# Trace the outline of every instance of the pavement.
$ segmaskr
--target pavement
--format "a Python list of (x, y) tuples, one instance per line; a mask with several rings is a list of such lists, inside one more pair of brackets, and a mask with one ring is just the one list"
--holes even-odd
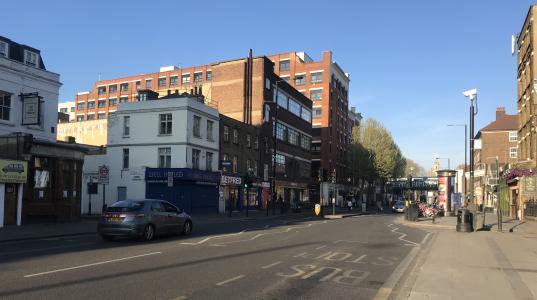
[[(452, 217), (438, 218), (435, 225), (430, 221), (410, 222), (399, 219), (397, 223), (402, 223), (416, 228), (420, 227), (432, 232), (430, 240), (420, 251), (412, 265), (405, 273), (405, 280), (398, 283), (397, 295), (391, 299), (410, 299), (414, 300), (429, 299), (537, 299), (537, 230), (537, 222), (522, 222), (506, 219), (503, 225), (503, 232), (498, 232), (494, 223), (486, 225), (493, 225), (490, 231), (479, 231), (468, 233), (460, 233), (455, 230), (456, 218)], [(495, 214), (488, 220), (495, 221)], [(508, 231), (514, 227), (513, 232)]]
[[(32, 224), (28, 224), (21, 226), (7, 226), (0, 229), (0, 243), (6, 242), (46, 238), (66, 237), (71, 236), (95, 234), (99, 215), (88, 216), (84, 215), (79, 222), (50, 223)], [(247, 217), (245, 211), (239, 212), (233, 212), (230, 217), (226, 214), (201, 214), (193, 215), (192, 217), (196, 225), (204, 225), (217, 223), (250, 220), (271, 219), (280, 218), (284, 216), (296, 217), (309, 216), (313, 216), (312, 210), (305, 209), (298, 213), (289, 212), (282, 214), (277, 210), (274, 215), (271, 210), (267, 216), (266, 210), (250, 210)], [(363, 214), (356, 211), (349, 211), (345, 208), (336, 207), (336, 215), (331, 215), (332, 210), (331, 208), (324, 210), (329, 211), (330, 215), (325, 215), (326, 218), (339, 218), (359, 215)]]
[(296, 214), (272, 218), (242, 218), (234, 221), (198, 223), (190, 237), (162, 237), (148, 244), (132, 240), (101, 241), (96, 234), (6, 242), (0, 245), (0, 299), (45, 299), (50, 298), (73, 299), (292, 299), (387, 299), (392, 296), (405, 271), (415, 259), (419, 249), (426, 245), (430, 234), (423, 230), (394, 224), (395, 216), (391, 214), (355, 216), (331, 220)]

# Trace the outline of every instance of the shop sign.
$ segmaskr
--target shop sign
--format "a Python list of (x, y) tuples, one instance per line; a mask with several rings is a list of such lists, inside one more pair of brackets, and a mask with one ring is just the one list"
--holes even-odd
[(27, 161), (10, 160), (6, 160), (0, 159), (0, 182), (11, 183), (27, 183)]
[(224, 167), (232, 167), (232, 161), (228, 160), (222, 160), (221, 162), (221, 166)]
[(524, 178), (523, 176), (524, 188), (524, 194), (529, 195), (531, 194), (532, 195), (537, 193), (537, 176), (525, 176)]
[(241, 185), (242, 181), (242, 179), (241, 177), (225, 175), (222, 175), (221, 177), (220, 184), (223, 185)]
[(167, 183), (169, 174), (171, 171), (174, 181), (180, 180), (178, 181), (184, 180), (202, 182), (216, 183), (220, 182), (220, 173), (216, 172), (205, 171), (193, 169), (183, 168), (145, 168), (145, 178), (146, 182), (160, 182)]
[(263, 183), (261, 184), (263, 188), (270, 188), (270, 182), (269, 182), (263, 181), (265, 182), (261, 182)]

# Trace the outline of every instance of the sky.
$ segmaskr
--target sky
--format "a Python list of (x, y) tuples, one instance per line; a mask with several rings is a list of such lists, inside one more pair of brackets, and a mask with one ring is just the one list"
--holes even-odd
[[(232, 1), (211, 0), (201, 1), (43, 1), (25, 0), (24, 12), (4, 14), (0, 34), (15, 41), (40, 49), (47, 69), (61, 75), (60, 102), (72, 100), (77, 92), (89, 90), (99, 78), (106, 79), (158, 71), (158, 67), (172, 65), (187, 67), (246, 56), (251, 47), (257, 56), (292, 51), (305, 51), (315, 60), (321, 59), (322, 50), (332, 50), (335, 61), (350, 75), (349, 106), (356, 106), (365, 118), (376, 118), (389, 130), (405, 156), (415, 161), (428, 170), (436, 157), (450, 158), (451, 167), (464, 163), (464, 128), (446, 125), (469, 123), (469, 102), (461, 92), (473, 88), (478, 89), (478, 113), (475, 120), (476, 132), (494, 120), (496, 107), (504, 106), (509, 114), (516, 114), (516, 57), (511, 55), (511, 35), (518, 33), (532, 2), (523, 0), (461, 0), (439, 1), (432, 0), (320, 1)], [(22, 5), (16, 0), (2, 3), (2, 11), (20, 12)], [(442, 167), (447, 167), (447, 159), (441, 159)]]

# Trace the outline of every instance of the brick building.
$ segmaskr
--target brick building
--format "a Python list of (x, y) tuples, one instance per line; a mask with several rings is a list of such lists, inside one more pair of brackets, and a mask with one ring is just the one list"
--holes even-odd
[(491, 184), (497, 184), (496, 165), (496, 158), (498, 158), (498, 163), (501, 171), (507, 166), (515, 163), (518, 159), (517, 153), (518, 149), (517, 137), (518, 119), (518, 115), (507, 115), (504, 107), (498, 107), (496, 111), (496, 116), (495, 120), (484, 127), (478, 132), (475, 138), (476, 146), (474, 152), (474, 161), (475, 167), (474, 178), (474, 187), (477, 204), (483, 204), (494, 208), (495, 204), (492, 194)]
[[(348, 94), (350, 81), (349, 77), (334, 60), (330, 51), (324, 51), (320, 61), (315, 61), (304, 52), (290, 52), (269, 56), (275, 65), (275, 73), (313, 101), (313, 121), (312, 162), (313, 178), (316, 182), (319, 169), (323, 168), (331, 173), (335, 169), (337, 173), (338, 189), (338, 194), (344, 194), (348, 188), (347, 181), (350, 174), (346, 160), (348, 152), (348, 146), (352, 137), (352, 129), (349, 125), (348, 114)], [(332, 197), (332, 184), (324, 183), (323, 190), (324, 198)]]

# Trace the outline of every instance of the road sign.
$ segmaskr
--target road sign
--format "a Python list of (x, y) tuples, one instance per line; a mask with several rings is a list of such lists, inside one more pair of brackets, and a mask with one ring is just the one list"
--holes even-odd
[(221, 162), (221, 166), (224, 167), (232, 167), (232, 161), (228, 160), (222, 160)]
[(104, 184), (108, 184), (109, 182), (109, 167), (105, 165), (99, 167), (98, 172), (99, 183)]
[(320, 204), (315, 204), (315, 206), (314, 211), (317, 216), (319, 216), (321, 209), (321, 208)]

